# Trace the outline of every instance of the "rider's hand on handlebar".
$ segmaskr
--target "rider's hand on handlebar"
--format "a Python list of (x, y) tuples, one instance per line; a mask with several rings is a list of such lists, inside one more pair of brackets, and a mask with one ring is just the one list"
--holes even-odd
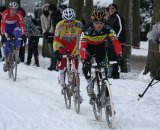
[(60, 46), (59, 49), (59, 53), (63, 55), (67, 54), (66, 53), (66, 49), (62, 46)]
[(24, 42), (25, 44), (27, 40), (27, 38), (23, 33), (22, 37), (21, 37)]
[(3, 33), (1, 41), (3, 44), (7, 39), (5, 35)]
[(117, 56), (117, 61), (120, 66), (124, 64), (124, 58), (123, 60), (122, 55), (118, 55), (120, 56)]

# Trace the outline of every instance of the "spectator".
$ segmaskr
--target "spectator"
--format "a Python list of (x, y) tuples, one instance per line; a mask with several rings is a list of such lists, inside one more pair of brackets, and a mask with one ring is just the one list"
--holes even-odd
[[(3, 62), (4, 60), (3, 47), (1, 42), (0, 44), (0, 59), (1, 57)], [(5, 6), (1, 6), (0, 8), (0, 22), (1, 20), (2, 19), (2, 15), (1, 15), (7, 8)], [(1, 26), (1, 22), (0, 23), (0, 27)]]
[[(24, 38), (21, 42), (21, 46), (19, 52), (19, 57), (21, 62), (24, 62), (25, 60), (25, 49), (26, 41)], [(23, 17), (23, 19), (26, 15), (26, 13), (25, 10), (23, 8), (19, 7), (18, 10), (18, 11)]]
[(42, 28), (43, 40), (42, 55), (44, 57), (45, 57), (51, 58), (51, 61), (50, 66), (48, 69), (49, 71), (53, 65), (52, 64), (52, 60), (51, 56), (50, 55), (49, 47), (48, 43), (49, 45), (48, 41), (48, 37), (49, 33), (48, 35), (51, 25), (51, 15), (49, 13), (49, 9), (48, 11), (49, 4), (47, 3), (48, 4), (44, 4), (42, 8), (42, 15), (40, 16)]
[(36, 20), (33, 19), (32, 16), (27, 16), (27, 18), (26, 16), (24, 20), (25, 24), (25, 28), (27, 37), (29, 37), (28, 42), (28, 51), (27, 62), (24, 64), (29, 65), (30, 65), (32, 57), (33, 53), (34, 54), (35, 64), (38, 68), (39, 66), (39, 61), (38, 46), (39, 39), (40, 33), (41, 35), (39, 28), (35, 25), (37, 25)]
[[(62, 20), (62, 15), (58, 9), (57, 9), (56, 5), (52, 4), (50, 4), (48, 8), (50, 13), (51, 20), (50, 21), (50, 27), (49, 31), (46, 32), (44, 37), (47, 39), (48, 39), (48, 44), (50, 53), (51, 61), (50, 68), (49, 66), (48, 70), (57, 70), (56, 67), (57, 62), (54, 55), (53, 46), (53, 37), (55, 29), (56, 26), (58, 22)], [(42, 49), (42, 53), (43, 55), (43, 51)]]
[[(125, 26), (124, 20), (122, 16), (118, 13), (117, 5), (115, 4), (110, 4), (109, 7), (109, 12), (110, 14), (107, 20), (107, 22), (115, 32), (119, 41), (121, 44), (126, 42)], [(114, 50), (113, 46), (109, 46), (109, 49), (107, 50), (108, 54), (109, 60), (113, 61), (117, 60), (117, 57), (114, 51)], [(117, 64), (113, 64), (112, 71), (112, 77), (116, 79), (119, 78), (120, 78), (119, 71), (118, 73), (119, 67), (118, 69), (118, 64), (116, 63)], [(126, 68), (124, 68), (125, 65), (124, 64), (125, 62), (121, 63), (119, 63), (119, 64), (121, 68), (121, 72), (127, 72)], [(122, 56), (123, 58), (123, 54), (125, 46), (123, 45), (121, 45), (122, 51)]]

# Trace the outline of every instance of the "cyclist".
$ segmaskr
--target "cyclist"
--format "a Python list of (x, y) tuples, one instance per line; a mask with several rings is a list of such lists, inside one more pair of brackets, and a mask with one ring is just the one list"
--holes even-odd
[[(21, 38), (21, 36), (25, 37), (25, 35), (23, 19), (21, 14), (17, 12), (18, 7), (18, 3), (14, 2), (10, 2), (8, 7), (10, 8), (6, 10), (2, 13), (1, 27), (2, 41), (4, 41), (4, 39), (11, 37), (8, 35), (12, 34), (11, 35), (15, 36), (16, 40), (15, 44), (16, 50), (15, 55), (15, 59), (17, 62), (18, 63), (20, 62), (19, 55), (19, 49), (21, 44), (21, 40), (17, 38)], [(4, 51), (5, 59), (5, 63), (3, 69), (5, 73), (7, 70), (8, 59), (9, 49), (10, 42), (8, 39), (5, 44)]]
[[(83, 25), (82, 24), (80, 21), (76, 20), (75, 21), (76, 16), (75, 11), (71, 8), (67, 8), (62, 12), (62, 16), (63, 20), (59, 22), (56, 26), (55, 32), (55, 36), (53, 46), (55, 54), (55, 56), (59, 61), (58, 67), (60, 72), (59, 81), (60, 79), (60, 84), (62, 87), (62, 89), (65, 85), (64, 76), (64, 68), (66, 64), (66, 62), (65, 58), (62, 58), (62, 55), (65, 55), (67, 50), (70, 56), (71, 55), (77, 56), (79, 55), (78, 50), (77, 40), (77, 36), (81, 34)], [(78, 63), (79, 65), (78, 58), (75, 62), (76, 69), (78, 70)]]
[[(115, 51), (117, 56), (120, 58), (121, 48), (120, 44), (118, 41), (116, 36), (114, 32), (109, 26), (105, 26), (105, 13), (103, 9), (98, 9), (94, 11), (93, 12), (91, 15), (92, 23), (83, 29), (82, 36), (80, 43), (80, 55), (82, 62), (83, 65), (82, 68), (83, 73), (88, 83), (87, 88), (87, 90), (88, 94), (91, 98), (94, 93), (93, 86), (93, 84), (91, 78), (91, 60), (92, 56), (95, 56), (96, 63), (100, 63), (104, 61), (105, 61), (106, 56), (105, 41), (106, 39), (111, 40), (111, 41), (114, 46)], [(105, 73), (106, 79), (107, 77), (107, 68)]]

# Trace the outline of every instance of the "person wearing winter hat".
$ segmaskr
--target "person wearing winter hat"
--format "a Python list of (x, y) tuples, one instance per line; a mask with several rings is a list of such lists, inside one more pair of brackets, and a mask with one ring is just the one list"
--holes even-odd
[[(48, 70), (53, 70), (58, 71), (56, 67), (57, 61), (54, 55), (53, 44), (53, 38), (55, 29), (58, 22), (62, 20), (62, 15), (58, 9), (57, 9), (56, 5), (52, 4), (50, 4), (48, 8), (49, 9), (50, 17), (50, 26), (49, 30), (48, 30), (44, 33), (44, 37), (48, 40), (48, 44), (50, 53), (51, 61), (50, 68), (49, 66)], [(43, 55), (43, 51), (42, 49), (42, 53)]]

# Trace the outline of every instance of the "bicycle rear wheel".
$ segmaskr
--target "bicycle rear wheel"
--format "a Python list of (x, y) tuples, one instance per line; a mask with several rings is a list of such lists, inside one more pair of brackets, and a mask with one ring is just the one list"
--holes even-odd
[(97, 88), (97, 94), (96, 92), (93, 98), (92, 96), (93, 100), (92, 105), (94, 114), (96, 119), (96, 120), (100, 121), (102, 118), (102, 109), (100, 97), (100, 87), (101, 87), (99, 83), (100, 81), (99, 77), (99, 73), (97, 71), (96, 76), (96, 77), (94, 81), (93, 80), (94, 88)]
[(78, 75), (75, 75), (73, 72), (73, 86), (71, 86), (75, 89), (72, 91), (74, 91), (73, 95), (74, 107), (77, 114), (79, 114), (80, 110), (80, 80)]
[(107, 106), (105, 106), (104, 110), (105, 108), (105, 114), (107, 123), (109, 127), (110, 128), (114, 128), (115, 126), (115, 115), (114, 106), (111, 90), (109, 84), (110, 83), (106, 80), (104, 81), (105, 89), (106, 89), (105, 92), (105, 98), (107, 93), (107, 98), (109, 93), (109, 105)]
[(71, 88), (68, 77), (69, 75), (68, 76), (68, 71), (66, 71), (65, 74), (65, 82), (66, 84), (64, 88), (63, 87), (63, 91), (65, 103), (66, 108), (69, 109), (71, 108)]

